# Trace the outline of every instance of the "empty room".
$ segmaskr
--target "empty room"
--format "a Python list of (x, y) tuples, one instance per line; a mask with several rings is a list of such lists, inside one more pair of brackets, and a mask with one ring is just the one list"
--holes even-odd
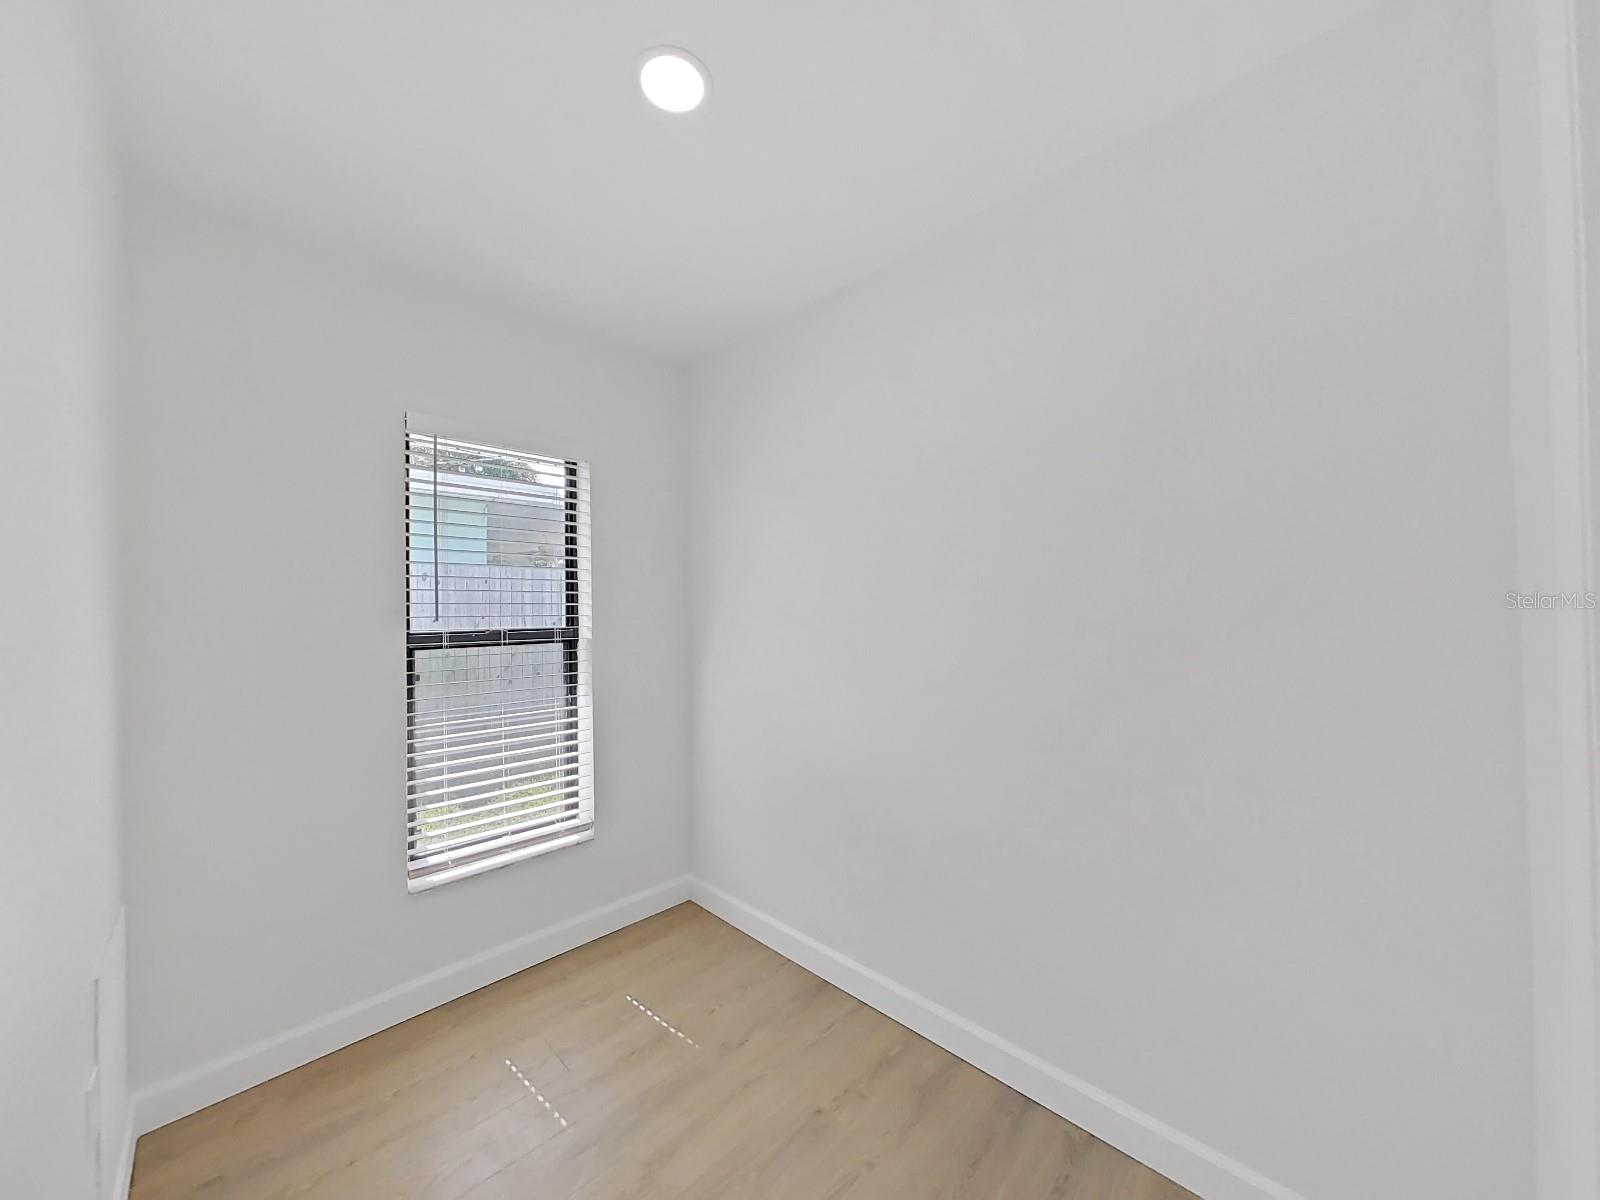
[(0, 4), (0, 811), (12, 853), (0, 881), (0, 1199), (70, 1200), (1600, 1200), (1600, 418), (1600, 5), (1593, 0), (453, 0), (3, 0)]

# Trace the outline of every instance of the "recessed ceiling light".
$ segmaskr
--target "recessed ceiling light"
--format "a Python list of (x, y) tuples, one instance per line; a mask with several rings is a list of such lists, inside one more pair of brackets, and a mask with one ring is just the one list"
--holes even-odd
[(709, 75), (702, 63), (686, 51), (673, 47), (661, 47), (647, 52), (642, 58), (639, 73), (641, 90), (653, 105), (669, 113), (680, 114), (694, 110), (701, 104), (709, 88)]

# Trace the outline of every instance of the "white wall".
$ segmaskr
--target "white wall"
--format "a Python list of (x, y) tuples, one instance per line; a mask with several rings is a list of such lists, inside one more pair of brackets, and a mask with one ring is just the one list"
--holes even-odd
[(110, 290), (110, 188), (88, 52), (75, 6), (54, 0), (24, 0), (6, 5), (0, 44), (0, 398), (5, 462), (0, 474), (0, 538), (9, 568), (0, 596), (0, 756), (4, 764), (3, 817), (11, 853), (0, 879), (0, 1188), (12, 1196), (78, 1200), (92, 1193), (84, 1094), (94, 1052), (92, 981), (103, 970), (101, 1072), (104, 1179), (109, 1188), (123, 1140), (124, 1106), (120, 955), (113, 938), (120, 902), (112, 672), (112, 557), (109, 520), (105, 311)]
[[(1581, 209), (1577, 221), (1586, 250), (1583, 302), (1588, 320), (1584, 353), (1588, 368), (1584, 404), (1590, 437), (1587, 461), (1588, 542), (1587, 583), (1594, 587), (1600, 567), (1600, 482), (1594, 475), (1600, 460), (1600, 5), (1573, 3), (1576, 26), (1577, 116), (1580, 126)], [(1587, 713), (1590, 720), (1589, 827), (1591, 833), (1589, 883), (1591, 909), (1587, 928), (1595, 936), (1589, 951), (1588, 996), (1595, 1002), (1586, 1015), (1590, 1073), (1585, 1090), (1587, 1103), (1578, 1110), (1590, 1119), (1587, 1129), (1577, 1129), (1576, 1138), (1587, 1138), (1588, 1152), (1583, 1159), (1584, 1181), (1594, 1183), (1594, 1191), (1600, 1194), (1600, 797), (1593, 785), (1600, 768), (1591, 749), (1600, 746), (1600, 729), (1595, 726), (1600, 712), (1600, 647), (1595, 616), (1588, 618)]]
[(1521, 784), (1517, 626), (1502, 597), (1516, 582), (1490, 25), (1484, 2), (1399, 0), (701, 369), (694, 381), (697, 872), (713, 884), (1213, 1149), (1315, 1200), (1505, 1200), (1532, 1192), (1530, 936)]
[[(1589, 334), (1590, 398), (1600, 398), (1600, 13), (1592, 6), (1575, 5), (1578, 99), (1583, 177), (1583, 211), (1586, 231)], [(1595, 421), (1590, 430), (1600, 440), (1600, 421)], [(1595, 525), (1600, 533), (1600, 520)]]
[[(219, 214), (142, 186), (131, 202), (122, 446), (127, 587), (121, 631), (134, 1085), (156, 1093), (155, 1120), (249, 1081), (250, 1070), (286, 1065), (259, 1045), (428, 974), (684, 873), (688, 862), (682, 373), (610, 347), (495, 299)], [(412, 897), (404, 873), (402, 418), (408, 409), (592, 463), (597, 837), (593, 841)], [(213, 1072), (230, 1054), (250, 1058), (243, 1078)]]
[[(1577, 69), (1577, 118), (1579, 122), (1582, 184), (1580, 220), (1587, 252), (1584, 282), (1586, 291), (1588, 391), (1591, 464), (1600, 463), (1600, 380), (1600, 12), (1594, 5), (1574, 5)], [(1594, 513), (1590, 523), (1591, 547), (1591, 572), (1600, 560), (1600, 513)], [(1600, 945), (1596, 945), (1597, 964), (1600, 964)], [(1591, 480), (1591, 501), (1596, 487)], [(1600, 911), (1596, 911), (1598, 929), (1600, 926)], [(1600, 1143), (1600, 1129), (1596, 1130), (1596, 1141)], [(1600, 862), (1595, 875), (1600, 880)]]
[[(1495, 10), (1500, 128), (1499, 172), (1505, 219), (1510, 405), (1518, 537), (1518, 591), (1577, 594), (1593, 590), (1591, 444), (1586, 440), (1585, 350), (1580, 193), (1580, 94), (1574, 84), (1589, 81), (1573, 71), (1580, 30), (1571, 4), (1497, 0)], [(1600, 975), (1600, 944), (1596, 938), (1595, 614), (1578, 608), (1520, 612), (1522, 688), (1534, 1005), (1538, 1188), (1539, 1200), (1592, 1200), (1600, 1194)]]

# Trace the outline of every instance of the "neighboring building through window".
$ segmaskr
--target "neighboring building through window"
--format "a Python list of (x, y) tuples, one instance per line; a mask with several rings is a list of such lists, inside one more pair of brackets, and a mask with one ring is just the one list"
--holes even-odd
[(408, 426), (406, 437), (407, 669), (407, 860), (409, 887), (415, 891), (588, 839), (593, 833), (593, 740), (589, 658), (590, 600), (588, 468), (581, 462), (429, 435)]

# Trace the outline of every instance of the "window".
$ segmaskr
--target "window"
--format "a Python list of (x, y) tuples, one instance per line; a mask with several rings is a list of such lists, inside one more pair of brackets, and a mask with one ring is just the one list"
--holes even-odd
[(406, 439), (407, 669), (407, 859), (409, 888), (418, 891), (593, 837), (588, 469), (582, 463), (419, 433), (408, 424)]

